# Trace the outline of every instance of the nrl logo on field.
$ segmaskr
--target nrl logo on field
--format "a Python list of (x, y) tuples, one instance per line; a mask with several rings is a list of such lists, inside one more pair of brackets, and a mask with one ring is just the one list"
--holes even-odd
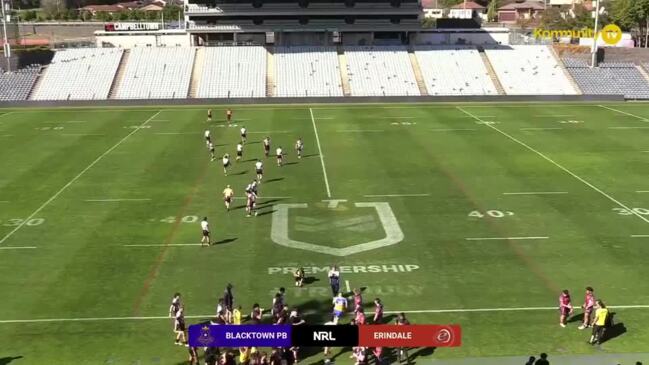
[[(294, 209), (303, 209), (308, 208), (309, 204), (279, 204), (274, 206), (275, 210), (272, 217), (271, 239), (276, 243), (283, 246), (337, 256), (345, 256), (371, 250), (396, 244), (403, 240), (404, 236), (397, 220), (388, 202), (360, 202), (353, 205), (358, 208), (374, 208), (385, 233), (385, 237), (380, 239), (362, 243), (350, 244), (346, 247), (340, 248), (296, 240), (289, 238), (289, 210)], [(333, 230), (343, 230), (355, 232), (365, 232), (374, 230), (377, 226), (373, 215), (367, 215), (331, 221), (325, 219), (305, 217), (296, 217), (295, 230), (320, 234)], [(324, 201), (329, 203), (328, 208), (336, 209), (340, 200)]]

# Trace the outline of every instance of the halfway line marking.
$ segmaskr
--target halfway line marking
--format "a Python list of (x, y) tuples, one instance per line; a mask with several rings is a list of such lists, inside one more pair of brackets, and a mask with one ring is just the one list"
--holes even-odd
[[(625, 209), (633, 214), (647, 223), (649, 223), (649, 219), (638, 213), (602, 190), (597, 187), (556, 162), (544, 154), (512, 136), (491, 124), (483, 124), (492, 129), (536, 154), (557, 167), (581, 182), (602, 195), (619, 206)], [(459, 110), (468, 115), (474, 115), (459, 107), (455, 107)], [(475, 120), (482, 121), (480, 118), (474, 116)]]
[[(25, 323), (69, 322), (113, 321), (128, 320), (169, 320), (169, 316), (133, 316), (129, 317), (96, 317), (74, 318), (52, 318), (30, 319), (4, 320), (0, 320), (0, 324)], [(413, 310), (408, 310), (386, 311), (387, 314), (402, 313), (459, 313), (482, 312), (498, 312), (521, 311), (542, 311), (557, 310), (556, 306), (548, 307), (519, 307), (487, 308), (469, 308), (447, 309)], [(649, 305), (620, 305), (608, 307), (615, 309), (648, 309)], [(213, 318), (215, 314), (206, 314), (204, 315), (189, 315), (184, 317), (191, 319), (204, 319)]]
[(285, 130), (283, 131), (253, 131), (251, 132), (249, 131), (246, 133), (251, 134), (264, 134), (271, 135), (269, 134), (287, 133), (291, 133), (294, 131)]
[(568, 192), (558, 191), (554, 192), (513, 192), (503, 193), (503, 195), (545, 195), (564, 194), (568, 194)]
[(32, 246), (7, 246), (3, 247), (0, 247), (0, 250), (12, 250), (29, 249), (35, 249), (38, 247)]
[(160, 135), (191, 135), (202, 134), (199, 132), (157, 132), (153, 134)]
[(320, 159), (327, 192), (327, 197), (331, 199), (331, 193), (327, 175), (324, 159), (318, 134), (314, 116), (313, 113), (312, 108), (309, 108), (312, 123), (316, 139)]
[[(21, 228), (30, 220), (54, 200), (64, 191), (107, 155), (119, 146), (131, 136), (142, 128), (136, 128), (124, 137), (93, 161), (59, 190), (47, 200), (31, 214), (26, 218), (21, 223), (8, 233), (0, 240), (0, 244), (4, 243), (5, 241)], [(157, 112), (141, 124), (139, 127), (145, 126), (147, 124), (154, 118), (162, 112), (157, 110)]]
[(180, 243), (178, 244), (136, 244), (122, 245), (122, 247), (155, 247), (174, 246), (200, 246), (203, 244), (199, 243)]
[(470, 241), (494, 240), (538, 240), (547, 239), (550, 237), (544, 236), (530, 236), (528, 237), (495, 237), (473, 238), (465, 238), (465, 240)]

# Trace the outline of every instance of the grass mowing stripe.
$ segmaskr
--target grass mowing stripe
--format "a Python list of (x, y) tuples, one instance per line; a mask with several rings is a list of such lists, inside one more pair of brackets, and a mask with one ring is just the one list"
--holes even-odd
[(142, 123), (136, 128), (103, 153), (93, 161), (85, 168), (60, 189), (17, 226), (3, 237), (0, 241), (0, 245), (3, 243), (35, 216), (54, 200), (64, 191), (75, 182), (89, 170), (107, 155), (119, 146), (134, 134), (138, 132), (143, 126), (147, 125), (150, 121), (162, 112), (158, 111)]
[(363, 196), (369, 198), (376, 197), (421, 197), (430, 196), (430, 194), (380, 194), (376, 195), (365, 195)]
[(550, 237), (544, 236), (531, 236), (527, 237), (489, 237), (477, 238), (479, 237), (471, 238), (465, 238), (465, 240), (469, 241), (473, 241), (494, 240), (538, 240), (547, 239)]
[(506, 192), (502, 194), (505, 195), (549, 195), (564, 194), (568, 194), (568, 192), (558, 191), (554, 192)]
[(649, 119), (636, 115), (617, 109), (609, 107), (603, 105), (599, 105), (597, 106), (606, 109), (622, 114), (629, 116), (634, 117), (641, 120), (645, 122), (649, 122)]
[(649, 219), (645, 218), (645, 217), (610, 195), (589, 182), (553, 160), (546, 155), (498, 128), (491, 124), (487, 124), (481, 119), (468, 112), (460, 107), (456, 108), (468, 115), (472, 115), (477, 120), (482, 122), (488, 127), (496, 131), (511, 140), (531, 151), (562, 170), (589, 187), (619, 206), (625, 209), (649, 224)]
[(435, 132), (441, 132), (458, 131), (476, 131), (476, 129), (466, 128), (459, 128), (455, 129), (451, 128), (441, 128), (437, 129), (430, 129), (430, 131)]
[(533, 128), (520, 128), (521, 131), (535, 131), (552, 130), (561, 130), (564, 128), (558, 127), (537, 127)]
[(152, 199), (148, 198), (126, 198), (124, 199), (87, 199), (83, 201), (88, 202), (113, 202), (132, 201), (149, 201)]
[[(157, 320), (170, 320), (169, 316), (134, 316), (116, 317), (98, 317), (64, 318), (19, 319), (11, 320), (0, 320), (0, 324), (32, 323), (83, 322), (116, 321)], [(505, 312), (528, 311), (544, 311), (557, 310), (557, 306), (549, 306), (547, 307), (513, 307), (491, 308), (469, 308), (447, 309), (402, 310), (386, 311), (384, 313), (389, 314), (408, 313), (413, 314), (422, 313), (420, 314), (433, 313), (461, 313), (484, 312)], [(619, 310), (628, 309), (649, 309), (649, 305), (637, 304), (639, 305), (619, 305), (615, 306), (611, 305), (606, 307)], [(188, 315), (184, 318), (193, 319), (202, 319), (213, 318), (215, 314), (207, 314), (205, 315)]]
[(619, 127), (608, 127), (608, 129), (620, 130), (635, 129), (649, 129), (649, 126), (621, 126)]
[(138, 315), (143, 302), (148, 295), (151, 286), (158, 276), (160, 269), (165, 258), (171, 243), (175, 236), (178, 232), (181, 225), (181, 218), (185, 213), (192, 201), (194, 196), (202, 184), (209, 169), (209, 160), (206, 159), (203, 170), (194, 183), (189, 194), (185, 196), (184, 200), (176, 215), (177, 219), (175, 221), (169, 233), (166, 238), (162, 249), (156, 258), (144, 282), (140, 293), (136, 299), (134, 306), (134, 314)]
[(324, 160), (324, 156), (322, 151), (318, 133), (312, 108), (309, 108), (309, 110), (314, 131), (320, 158), (325, 184), (328, 198), (331, 198), (331, 193), (329, 184), (325, 165)]

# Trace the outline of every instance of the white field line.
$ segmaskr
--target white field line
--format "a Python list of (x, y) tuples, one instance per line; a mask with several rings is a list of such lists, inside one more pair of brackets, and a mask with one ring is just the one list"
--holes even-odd
[[(169, 320), (169, 316), (128, 316), (120, 317), (117, 316), (113, 317), (91, 317), (69, 318), (48, 318), (0, 320), (0, 324), (36, 323), (83, 322), (118, 321), (153, 320)], [(556, 306), (549, 306), (547, 307), (513, 307), (491, 308), (468, 308), (446, 309), (408, 310), (385, 311), (386, 314), (407, 313), (415, 314), (438, 313), (451, 313), (494, 312), (540, 311), (558, 310)], [(610, 305), (609, 308), (621, 310), (622, 309), (649, 309), (649, 305), (622, 305), (616, 306)], [(184, 318), (195, 319), (202, 319), (213, 318), (215, 314), (206, 314), (204, 315), (188, 315)]]
[(73, 121), (65, 121), (65, 123), (85, 123), (88, 121), (75, 120), (71, 120)]
[(346, 292), (350, 292), (351, 290), (350, 284), (349, 280), (345, 280), (346, 290)]
[(505, 195), (547, 195), (564, 194), (568, 194), (568, 192), (560, 191), (555, 191), (553, 192), (506, 192), (502, 194)]
[(38, 247), (32, 246), (2, 246), (4, 247), (0, 247), (0, 250), (14, 250), (31, 249), (35, 249)]
[(649, 193), (649, 191), (645, 190), (638, 190), (640, 191), (636, 191), (636, 193)]
[(0, 113), (0, 118), (2, 118), (6, 116), (10, 115), (14, 113), (17, 113), (13, 111), (9, 112), (1, 114)]
[(381, 130), (373, 129), (371, 130), (338, 130), (335, 132), (344, 133), (354, 133), (377, 132), (385, 132), (385, 130)]
[(536, 240), (549, 239), (549, 237), (545, 236), (528, 236), (526, 237), (483, 237), (481, 238), (477, 237), (465, 238), (465, 240), (469, 241), (473, 241), (494, 240)]
[(8, 134), (4, 135), (1, 136), (3, 137), (11, 137), (14, 135)]
[(535, 127), (531, 128), (520, 128), (521, 131), (535, 131), (552, 130), (561, 130), (564, 128), (558, 127)]
[(150, 121), (152, 122), (169, 122), (172, 120), (164, 119), (156, 119), (154, 120)]
[(602, 105), (597, 105), (600, 107), (606, 109), (622, 114), (636, 118), (641, 120), (645, 122), (649, 122), (649, 119), (630, 113), (617, 109), (609, 107)]
[(631, 235), (632, 238), (645, 238), (649, 237), (649, 234), (639, 234), (635, 235)]
[(442, 132), (459, 131), (476, 131), (476, 129), (466, 128), (455, 128), (457, 129), (449, 128), (441, 128), (437, 129), (430, 129), (430, 131), (435, 132)]
[[(34, 211), (17, 226), (9, 232), (0, 240), (0, 244), (4, 243), (9, 238), (16, 232), (24, 226), (26, 222), (27, 222), (33, 218), (46, 207), (70, 186), (107, 155), (119, 146), (134, 134), (142, 128), (136, 128), (103, 153), (93, 161), (78, 174), (74, 177), (53, 195)], [(141, 124), (138, 127), (142, 127), (149, 123), (151, 120), (162, 112), (158, 111)]]
[(423, 193), (421, 194), (389, 194), (369, 195), (365, 195), (363, 196), (369, 198), (380, 197), (422, 197), (429, 196), (431, 195), (427, 193)]
[[(541, 152), (514, 137), (491, 124), (483, 124), (486, 126), (501, 134), (514, 142), (515, 142), (544, 159), (573, 177), (600, 194), (619, 206), (627, 210), (645, 222), (649, 224), (649, 219), (638, 213), (626, 205), (605, 192), (589, 182), (553, 160)], [(472, 115), (471, 113), (459, 107), (456, 108), (468, 115)], [(479, 118), (474, 116), (477, 121), (483, 121)]]
[(649, 129), (649, 126), (621, 126), (619, 127), (608, 127), (608, 129), (621, 130), (640, 129)]
[(149, 201), (152, 199), (148, 198), (123, 198), (121, 199), (117, 198), (115, 199), (87, 199), (83, 201), (88, 202), (113, 202), (132, 201)]
[(319, 117), (315, 119), (319, 120), (332, 120), (336, 118), (333, 117)]
[(383, 116), (379, 117), (367, 117), (367, 119), (417, 119), (420, 117), (408, 116)]
[[(492, 115), (482, 115), (478, 117), (482, 118), (495, 118), (498, 116)], [(460, 118), (471, 118), (473, 117), (467, 116), (463, 116)]]
[(315, 135), (321, 163), (327, 193), (327, 197), (331, 199), (331, 193), (329, 184), (325, 165), (324, 161), (324, 157), (322, 151), (318, 133), (312, 108), (309, 108), (312, 123)]
[(251, 134), (264, 134), (269, 135), (273, 134), (286, 133), (292, 133), (293, 131), (288, 130), (284, 130), (282, 131), (249, 131), (246, 133)]
[(124, 247), (155, 247), (172, 246), (176, 247), (189, 246), (200, 246), (203, 244), (199, 243), (179, 243), (177, 244), (126, 244), (121, 246)]
[(9, 201), (2, 200), (1, 202), (0, 200), (0, 203), (9, 203)]

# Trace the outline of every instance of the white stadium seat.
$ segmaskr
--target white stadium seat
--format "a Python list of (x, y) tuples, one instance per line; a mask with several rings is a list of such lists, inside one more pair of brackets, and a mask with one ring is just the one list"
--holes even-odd
[(338, 57), (335, 47), (277, 47), (275, 51), (276, 77), (276, 89), (275, 96), (281, 97), (338, 96), (343, 96)]
[(398, 96), (421, 95), (415, 77), (406, 47), (397, 46), (378, 46), (372, 47), (357, 46), (353, 47), (345, 47), (345, 53), (347, 60), (347, 71), (352, 96)]
[(267, 53), (264, 47), (258, 46), (248, 46), (234, 47), (225, 46), (221, 47), (206, 47), (203, 69), (197, 95), (198, 98), (220, 98), (243, 97), (266, 97), (266, 81)]

